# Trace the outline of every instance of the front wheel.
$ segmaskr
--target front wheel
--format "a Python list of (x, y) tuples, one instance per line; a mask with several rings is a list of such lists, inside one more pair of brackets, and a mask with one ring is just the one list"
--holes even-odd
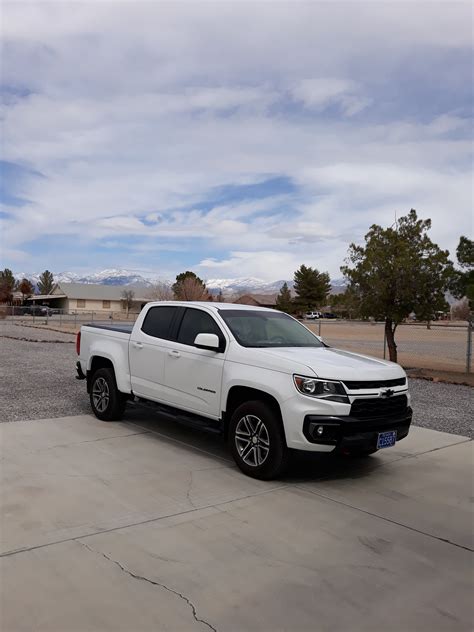
[(90, 386), (90, 401), (92, 409), (96, 417), (104, 421), (117, 421), (122, 418), (126, 403), (126, 397), (118, 390), (113, 369), (109, 368), (100, 368), (93, 374)]
[(280, 418), (268, 405), (260, 401), (250, 401), (239, 406), (234, 412), (231, 418), (229, 428), (229, 444), (234, 459), (239, 468), (247, 475), (257, 479), (268, 480), (278, 477), (285, 471), (288, 461), (288, 451)]

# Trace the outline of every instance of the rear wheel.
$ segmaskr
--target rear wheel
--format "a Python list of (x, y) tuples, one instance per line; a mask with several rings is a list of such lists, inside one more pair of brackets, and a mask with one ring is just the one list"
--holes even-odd
[(248, 476), (264, 480), (268, 480), (278, 477), (285, 471), (288, 461), (288, 451), (281, 422), (278, 415), (265, 403), (261, 401), (250, 401), (239, 406), (232, 415), (229, 428), (229, 444), (234, 459), (239, 468)]
[(113, 369), (109, 368), (100, 368), (92, 376), (90, 387), (90, 401), (93, 412), (100, 419), (104, 421), (116, 421), (122, 418), (126, 403), (126, 397), (118, 390)]

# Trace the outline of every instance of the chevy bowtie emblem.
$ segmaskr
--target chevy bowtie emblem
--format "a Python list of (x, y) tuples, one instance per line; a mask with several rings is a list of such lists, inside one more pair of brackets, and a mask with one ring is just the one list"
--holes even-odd
[(390, 389), (388, 389), (381, 393), (381, 396), (385, 398), (389, 398), (389, 397), (393, 396), (394, 392), (394, 390)]

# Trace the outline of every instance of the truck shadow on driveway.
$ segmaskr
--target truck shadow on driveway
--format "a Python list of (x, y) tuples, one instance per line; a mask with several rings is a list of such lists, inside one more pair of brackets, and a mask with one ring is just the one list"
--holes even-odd
[[(142, 430), (149, 432), (155, 437), (165, 441), (171, 441), (180, 445), (183, 450), (199, 451), (211, 456), (221, 463), (225, 462), (231, 467), (238, 469), (231, 455), (226, 443), (221, 436), (190, 428), (176, 421), (170, 416), (157, 412), (152, 412), (147, 408), (136, 405), (129, 405), (125, 411), (123, 422)], [(355, 457), (329, 454), (291, 451), (288, 469), (284, 476), (279, 478), (280, 482), (297, 483), (321, 480), (352, 479), (362, 478), (368, 476), (384, 463), (377, 454), (369, 457)]]

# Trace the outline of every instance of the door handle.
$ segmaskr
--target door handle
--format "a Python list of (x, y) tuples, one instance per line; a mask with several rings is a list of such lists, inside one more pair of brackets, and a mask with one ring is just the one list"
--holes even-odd
[(176, 358), (176, 359), (180, 357), (180, 352), (176, 350), (172, 350), (168, 352), (168, 355), (171, 357)]
[(133, 342), (132, 344), (134, 348), (138, 349), (142, 349), (143, 348), (143, 344), (139, 342)]

